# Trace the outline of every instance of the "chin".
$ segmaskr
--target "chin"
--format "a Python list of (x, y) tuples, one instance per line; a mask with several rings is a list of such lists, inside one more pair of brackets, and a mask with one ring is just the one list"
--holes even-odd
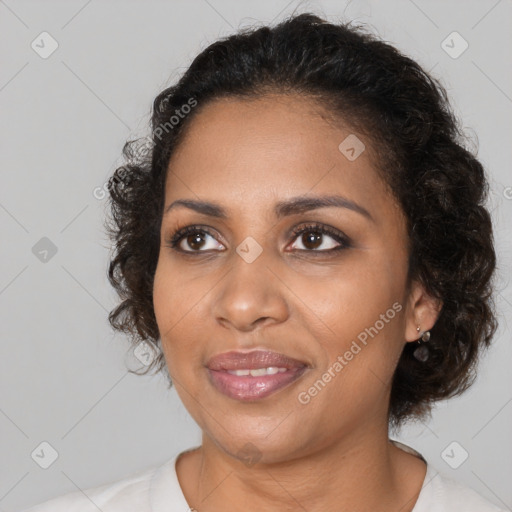
[[(216, 446), (228, 455), (238, 460), (247, 466), (250, 467), (257, 463), (270, 464), (289, 461), (289, 460), (300, 456), (307, 442), (299, 438), (292, 432), (282, 432), (278, 435), (270, 429), (262, 433), (261, 429), (252, 431), (248, 422), (237, 422), (237, 426), (240, 430), (236, 432), (231, 431), (228, 424), (225, 427), (229, 434), (220, 426), (221, 432), (216, 432), (221, 435), (212, 435), (211, 431), (207, 436), (214, 442)], [(299, 424), (294, 431), (304, 433)]]

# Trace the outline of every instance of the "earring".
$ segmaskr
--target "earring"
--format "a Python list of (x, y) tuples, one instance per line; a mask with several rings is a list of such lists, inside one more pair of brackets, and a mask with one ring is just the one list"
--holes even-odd
[[(427, 361), (429, 357), (429, 350), (428, 346), (420, 343), (422, 342), (427, 343), (430, 339), (430, 331), (424, 331), (420, 336), (417, 341), (419, 345), (414, 351), (413, 354), (414, 357), (421, 362)], [(420, 333), (420, 326), (417, 326), (416, 330)]]

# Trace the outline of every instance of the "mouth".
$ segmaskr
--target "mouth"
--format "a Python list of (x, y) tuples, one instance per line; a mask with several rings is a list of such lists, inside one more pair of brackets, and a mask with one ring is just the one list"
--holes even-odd
[(253, 401), (262, 399), (272, 394), (298, 380), (308, 369), (308, 364), (276, 352), (258, 350), (251, 352), (228, 352), (215, 356), (209, 360), (206, 366), (208, 370), (210, 381), (219, 392), (233, 399), (241, 401)]

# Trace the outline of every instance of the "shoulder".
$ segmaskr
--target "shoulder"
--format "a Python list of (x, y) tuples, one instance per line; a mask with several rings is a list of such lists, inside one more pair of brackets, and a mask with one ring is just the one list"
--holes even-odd
[(411, 447), (395, 440), (390, 440), (390, 442), (399, 448), (422, 459), (427, 464), (427, 469), (422, 488), (412, 512), (505, 512), (505, 510), (495, 505), (486, 499), (474, 490), (467, 486), (440, 472), (433, 466), (417, 451)]
[(24, 510), (21, 512), (97, 512), (101, 510), (105, 512), (126, 512), (133, 511), (141, 512), (150, 511), (150, 489), (152, 478), (161, 466), (153, 465), (121, 479), (103, 485), (72, 492), (58, 496)]
[(465, 512), (504, 512), (504, 509), (500, 508), (489, 501), (469, 487), (439, 472), (429, 464), (423, 486), (413, 512), (454, 512), (458, 511)]

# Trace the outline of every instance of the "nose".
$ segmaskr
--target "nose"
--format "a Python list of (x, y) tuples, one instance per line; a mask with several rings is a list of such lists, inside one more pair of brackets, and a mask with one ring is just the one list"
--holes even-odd
[(289, 309), (285, 294), (286, 286), (276, 275), (276, 266), (263, 251), (257, 259), (249, 263), (236, 253), (232, 256), (231, 269), (216, 289), (216, 294), (213, 299), (213, 313), (219, 323), (225, 327), (247, 332), (254, 330), (264, 325), (278, 324), (285, 321), (289, 315)]

